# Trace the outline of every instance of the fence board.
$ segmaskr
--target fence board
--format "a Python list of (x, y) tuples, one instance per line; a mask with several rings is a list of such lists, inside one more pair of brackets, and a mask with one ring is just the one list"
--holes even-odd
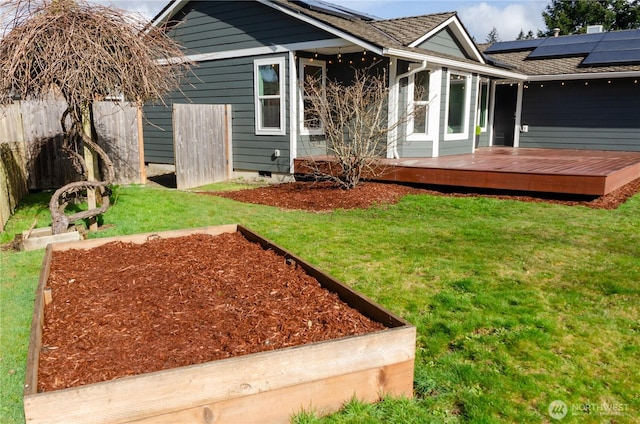
[[(42, 101), (17, 101), (10, 105), (0, 107), (0, 229), (3, 228), (16, 205), (28, 190), (55, 189), (80, 178), (67, 157), (61, 150), (62, 140), (62, 127), (60, 121), (66, 106), (65, 102), (53, 99)], [(109, 102), (99, 102), (94, 105), (94, 115), (99, 139), (114, 162), (116, 183), (120, 184), (141, 183), (141, 151), (138, 141), (137, 108), (129, 104)]]
[(96, 124), (96, 128), (101, 145), (106, 147), (105, 150), (114, 164), (116, 184), (141, 183), (140, 151), (138, 141), (138, 123), (137, 108), (128, 104), (113, 102), (101, 102), (94, 105), (94, 117)]
[(175, 152), (177, 189), (186, 189), (228, 179), (230, 149), (227, 144), (231, 138), (229, 134), (230, 129), (227, 118), (230, 114), (230, 105), (173, 104), (174, 144)]
[(64, 101), (50, 99), (45, 101), (29, 100), (31, 101), (20, 101), (26, 152), (28, 183), (29, 189), (35, 190), (46, 189), (55, 189), (80, 178), (66, 155), (62, 152), (63, 132), (60, 120), (67, 106)]
[(20, 104), (14, 103), (0, 108), (0, 228), (2, 230), (20, 200), (28, 192), (24, 146), (24, 137)]

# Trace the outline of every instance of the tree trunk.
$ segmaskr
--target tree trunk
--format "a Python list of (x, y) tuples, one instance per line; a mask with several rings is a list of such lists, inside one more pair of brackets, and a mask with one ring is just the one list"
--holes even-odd
[[(76, 221), (82, 219), (93, 218), (105, 212), (110, 205), (109, 198), (111, 192), (108, 186), (114, 181), (114, 174), (113, 163), (105, 152), (93, 139), (93, 122), (91, 112), (92, 103), (83, 107), (82, 122), (75, 122), (68, 132), (68, 137), (73, 137), (74, 131), (78, 132), (83, 142), (85, 153), (83, 160), (83, 168), (88, 171), (87, 176), (88, 181), (80, 181), (67, 184), (56, 191), (50, 200), (49, 207), (52, 218), (52, 234), (64, 233)], [(67, 216), (65, 210), (71, 195), (86, 190), (88, 202), (88, 210)], [(95, 173), (91, 171), (96, 168), (93, 165), (95, 155), (100, 159), (105, 168), (106, 174), (104, 181), (95, 181)], [(100, 206), (96, 203), (96, 195), (97, 190), (102, 200)], [(97, 227), (91, 229), (96, 231)]]

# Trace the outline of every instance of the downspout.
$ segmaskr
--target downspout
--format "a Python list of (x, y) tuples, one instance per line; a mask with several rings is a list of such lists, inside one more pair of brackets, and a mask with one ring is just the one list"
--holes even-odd
[[(402, 78), (408, 77), (418, 72), (423, 71), (427, 69), (427, 61), (423, 60), (421, 65), (414, 69), (412, 69), (407, 72), (403, 74), (397, 75), (394, 82), (396, 86), (399, 86), (399, 83)], [(396, 136), (392, 144), (393, 154), (393, 159), (399, 159), (399, 154), (397, 148), (397, 138)], [(395, 108), (398, 109), (398, 105), (396, 102)], [(396, 113), (396, 122), (398, 117)]]

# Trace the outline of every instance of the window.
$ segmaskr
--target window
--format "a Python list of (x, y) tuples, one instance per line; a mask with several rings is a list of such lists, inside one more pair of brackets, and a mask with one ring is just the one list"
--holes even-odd
[(480, 84), (480, 89), (478, 109), (478, 125), (482, 131), (486, 131), (487, 125), (488, 108), (488, 104), (489, 96), (488, 97), (489, 89), (489, 83), (483, 80)]
[(415, 73), (400, 79), (399, 86), (400, 103), (399, 104), (400, 110), (405, 110), (408, 114), (407, 118), (406, 134), (409, 138), (422, 139), (429, 134), (429, 103), (430, 95), (429, 91), (430, 79), (430, 71), (426, 70)]
[(469, 76), (461, 75), (452, 73), (449, 77), (448, 91), (447, 102), (448, 100), (447, 115), (447, 139), (463, 139), (467, 137), (469, 109), (468, 88)]
[(285, 101), (284, 97), (285, 89), (284, 73), (285, 67), (285, 60), (283, 56), (279, 58), (259, 59), (254, 61), (254, 78), (255, 120), (256, 134), (263, 135), (283, 135), (286, 133), (285, 126)]
[(418, 134), (428, 134), (428, 113), (429, 91), (430, 76), (429, 71), (421, 71), (411, 76), (414, 76), (413, 93), (413, 105), (414, 109), (413, 122), (413, 133)]
[[(324, 61), (305, 59), (300, 59), (299, 78), (302, 85), (301, 96), (302, 98), (300, 110), (300, 130), (301, 134), (312, 134), (316, 135), (324, 133), (323, 123), (319, 119), (317, 115), (312, 109), (312, 102), (316, 93), (324, 93), (326, 74), (326, 65)], [(314, 87), (309, 86), (310, 79), (318, 84)]]

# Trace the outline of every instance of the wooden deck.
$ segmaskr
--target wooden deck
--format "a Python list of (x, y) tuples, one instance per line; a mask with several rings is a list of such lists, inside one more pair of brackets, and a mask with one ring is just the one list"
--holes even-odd
[[(498, 147), (479, 148), (475, 153), (434, 158), (418, 158), (380, 159), (387, 168), (383, 174), (375, 180), (473, 188), (601, 196), (608, 193), (640, 177), (640, 152), (630, 152)], [(295, 173), (304, 173), (305, 165), (311, 159), (302, 157), (295, 160)]]

